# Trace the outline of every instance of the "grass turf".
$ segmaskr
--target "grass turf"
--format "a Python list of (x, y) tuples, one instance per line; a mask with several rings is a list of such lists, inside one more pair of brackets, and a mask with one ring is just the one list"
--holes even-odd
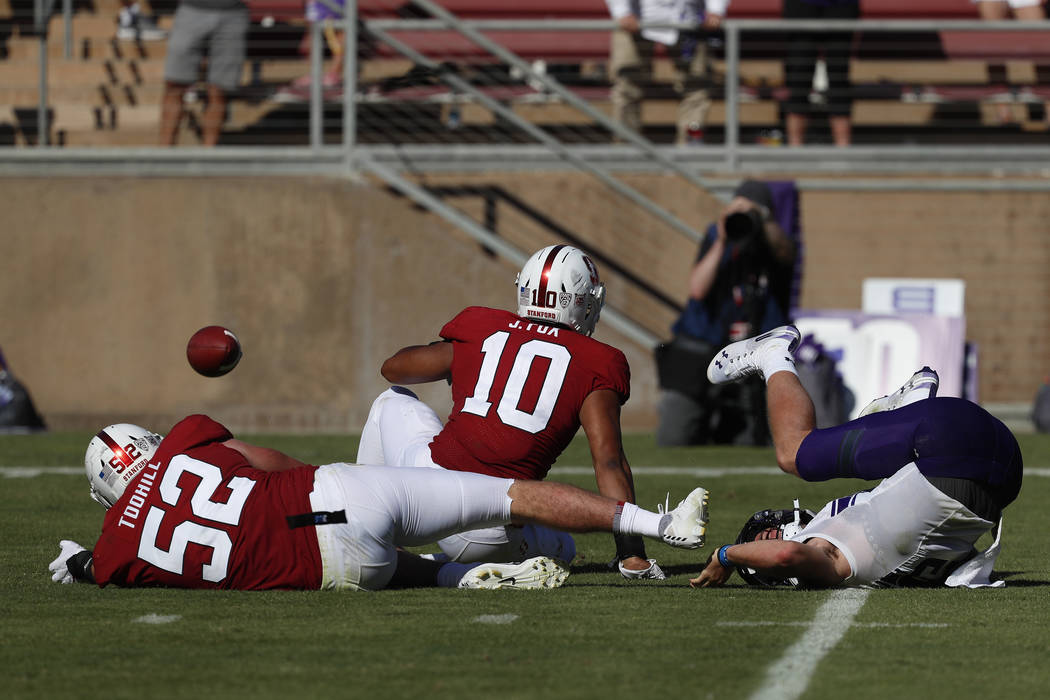
[[(89, 499), (83, 475), (54, 473), (16, 479), (0, 469), (0, 563), (3, 695), (7, 697), (408, 697), (447, 698), (469, 696), (588, 698), (675, 695), (702, 698), (744, 698), (767, 683), (766, 670), (808, 631), (806, 624), (829, 597), (828, 592), (751, 589), (734, 577), (725, 589), (696, 591), (684, 585), (714, 546), (733, 539), (742, 521), (757, 508), (787, 506), (794, 496), (816, 510), (827, 500), (867, 486), (864, 482), (808, 484), (783, 476), (736, 473), (698, 479), (688, 468), (773, 465), (771, 450), (712, 448), (661, 450), (645, 435), (627, 437), (627, 451), (635, 465), (682, 467), (681, 473), (637, 473), (638, 502), (651, 506), (670, 491), (672, 503), (699, 482), (712, 490), (711, 545), (700, 552), (676, 551), (653, 542), (648, 549), (672, 577), (664, 582), (627, 582), (603, 568), (613, 549), (608, 535), (578, 536), (579, 558), (565, 587), (555, 591), (502, 592), (431, 589), (368, 594), (307, 592), (231, 592), (104, 589), (53, 584), (45, 571), (63, 537), (91, 546), (101, 522), (102, 510)], [(916, 698), (1037, 697), (1044, 695), (1050, 674), (1043, 665), (1050, 571), (1043, 504), (1050, 502), (1050, 477), (1029, 476), (1016, 503), (1006, 510), (1004, 548), (997, 569), (1009, 583), (999, 590), (873, 590), (847, 633), (818, 665), (804, 698)], [(0, 435), (0, 466), (73, 466), (80, 463), (89, 434)], [(245, 436), (315, 463), (352, 459), (357, 440), (340, 436)], [(1020, 436), (1028, 466), (1050, 467), (1050, 437)], [(558, 464), (588, 465), (587, 443), (577, 440)], [(553, 478), (593, 488), (591, 475), (556, 473)]]

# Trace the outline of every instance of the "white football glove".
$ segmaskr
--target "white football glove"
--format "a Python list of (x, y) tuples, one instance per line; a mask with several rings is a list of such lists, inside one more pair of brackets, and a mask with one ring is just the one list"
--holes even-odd
[(622, 562), (618, 562), (618, 568), (622, 576), (626, 579), (631, 580), (640, 579), (663, 580), (667, 578), (665, 574), (654, 559), (648, 559), (649, 565), (647, 569), (635, 570), (625, 568)]
[(75, 542), (68, 540), (62, 540), (60, 543), (61, 552), (59, 556), (49, 564), (49, 569), (52, 574), (52, 580), (58, 583), (69, 584), (74, 582), (73, 576), (69, 573), (66, 563), (69, 558), (74, 555), (86, 549)]

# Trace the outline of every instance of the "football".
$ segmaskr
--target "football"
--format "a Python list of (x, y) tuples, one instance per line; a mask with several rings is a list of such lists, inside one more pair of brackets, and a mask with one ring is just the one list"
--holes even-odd
[(194, 333), (188, 343), (186, 351), (187, 359), (191, 367), (200, 374), (207, 377), (217, 377), (227, 374), (237, 365), (242, 355), (241, 346), (235, 335), (229, 330), (221, 326), (207, 326)]

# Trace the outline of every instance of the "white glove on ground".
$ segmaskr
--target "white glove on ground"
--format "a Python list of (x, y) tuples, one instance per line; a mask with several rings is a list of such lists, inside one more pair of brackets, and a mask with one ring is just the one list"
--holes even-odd
[(61, 553), (55, 560), (50, 563), (48, 568), (52, 574), (52, 580), (58, 583), (69, 584), (74, 582), (73, 576), (69, 573), (66, 563), (69, 558), (74, 555), (86, 549), (75, 542), (68, 540), (62, 540), (60, 543)]

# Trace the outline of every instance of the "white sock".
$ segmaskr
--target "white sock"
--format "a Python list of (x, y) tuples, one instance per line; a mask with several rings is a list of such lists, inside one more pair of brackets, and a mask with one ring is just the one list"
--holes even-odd
[(641, 508), (634, 504), (628, 503), (621, 503), (618, 508), (616, 516), (614, 516), (613, 529), (614, 534), (620, 534), (639, 535), (659, 538), (663, 530), (661, 523), (665, 514), (654, 513)]
[(760, 368), (764, 379), (768, 382), (771, 376), (777, 372), (786, 371), (798, 376), (793, 357), (786, 347), (779, 347), (775, 348), (770, 348), (762, 355)]
[(437, 583), (439, 587), (457, 588), (466, 573), (480, 565), (476, 563), (472, 564), (466, 564), (455, 562), (447, 562), (439, 569), (437, 577)]

